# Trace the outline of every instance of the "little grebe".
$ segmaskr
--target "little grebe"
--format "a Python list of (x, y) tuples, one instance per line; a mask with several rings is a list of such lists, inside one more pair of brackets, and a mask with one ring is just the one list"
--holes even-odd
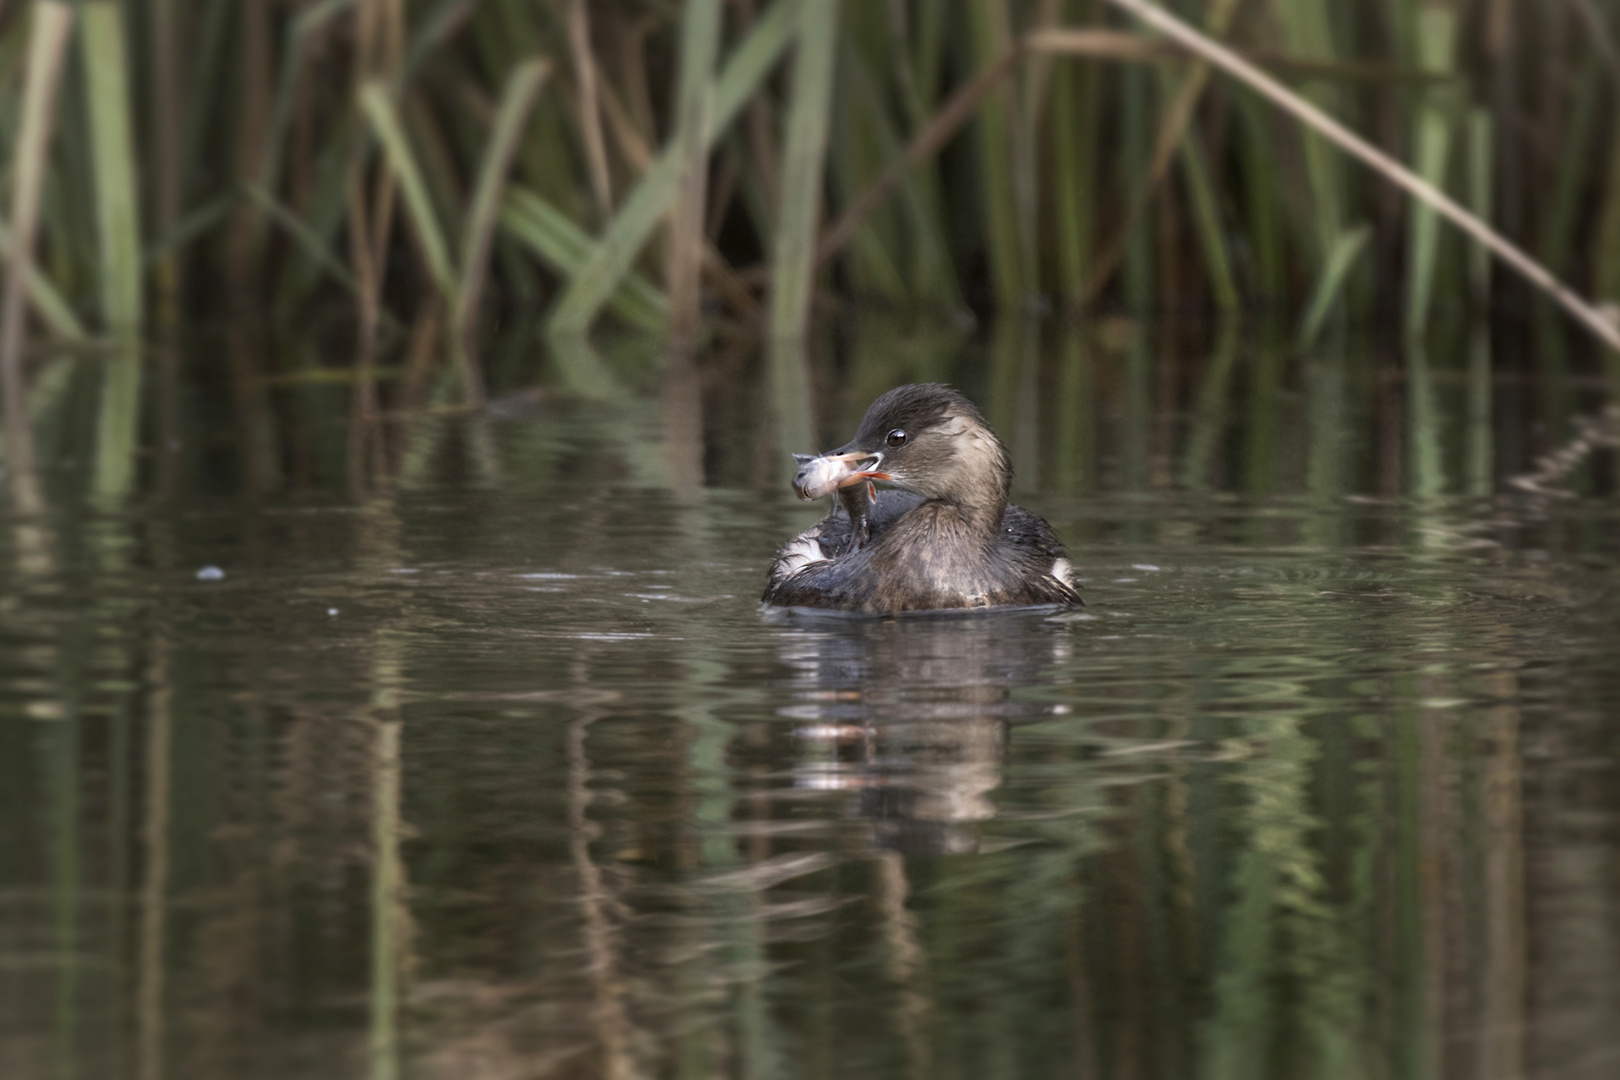
[[(763, 601), (770, 606), (820, 608), (877, 614), (1014, 605), (1080, 605), (1065, 550), (1047, 521), (1007, 502), (1013, 472), (1008, 454), (977, 408), (959, 392), (938, 383), (901, 386), (882, 395), (869, 408), (852, 442), (818, 457), (800, 456), (795, 488), (803, 499), (839, 494), (829, 516), (782, 547), (771, 565)], [(893, 487), (875, 488), (873, 480)]]

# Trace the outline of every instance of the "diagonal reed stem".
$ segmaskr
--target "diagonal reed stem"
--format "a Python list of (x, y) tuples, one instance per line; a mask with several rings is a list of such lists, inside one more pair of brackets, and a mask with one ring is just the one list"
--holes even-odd
[(485, 152), (464, 230), (460, 283), (454, 299), (453, 322), (454, 345), (468, 390), (469, 404), (479, 404), (483, 395), (482, 373), (476, 361), (476, 319), (485, 281), (503, 185), (531, 108), (550, 71), (550, 62), (536, 58), (521, 64), (510, 75)]
[(1244, 83), (1271, 102), (1439, 213), (1550, 297), (1608, 346), (1620, 352), (1620, 326), (1560, 281), (1549, 270), (1437, 188), (1226, 47), (1210, 39), (1148, 0), (1108, 0)]

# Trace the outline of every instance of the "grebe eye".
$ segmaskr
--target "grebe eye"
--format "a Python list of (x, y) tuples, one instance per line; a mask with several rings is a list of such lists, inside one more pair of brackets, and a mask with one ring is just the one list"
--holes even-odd
[(897, 448), (905, 444), (908, 438), (907, 432), (902, 429), (895, 429), (888, 433), (886, 440), (888, 446), (892, 448)]

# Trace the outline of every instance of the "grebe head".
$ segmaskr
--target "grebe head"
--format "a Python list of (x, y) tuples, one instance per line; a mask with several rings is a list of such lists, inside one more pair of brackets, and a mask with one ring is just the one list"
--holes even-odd
[(817, 457), (801, 458), (795, 488), (803, 498), (813, 499), (850, 485), (877, 479), (921, 495), (925, 498), (999, 515), (1006, 503), (1012, 475), (1008, 453), (975, 406), (959, 392), (942, 384), (915, 384), (898, 387), (882, 395), (869, 407), (854, 439), (839, 449)]

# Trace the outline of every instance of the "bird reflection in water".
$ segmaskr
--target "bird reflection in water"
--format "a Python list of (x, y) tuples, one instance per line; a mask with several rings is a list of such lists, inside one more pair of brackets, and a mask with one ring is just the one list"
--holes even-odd
[(857, 792), (850, 809), (869, 824), (870, 843), (877, 848), (918, 855), (964, 853), (980, 850), (983, 824), (996, 816), (995, 790), (1001, 785), (1012, 726), (1067, 711), (1064, 706), (1024, 699), (1019, 688), (1050, 684), (1054, 666), (1068, 657), (1070, 622), (1045, 611), (871, 619), (794, 616), (794, 631), (784, 636), (778, 658), (794, 672), (790, 685), (794, 702), (779, 712), (797, 723), (794, 733), (801, 747), (793, 772), (796, 788)]

